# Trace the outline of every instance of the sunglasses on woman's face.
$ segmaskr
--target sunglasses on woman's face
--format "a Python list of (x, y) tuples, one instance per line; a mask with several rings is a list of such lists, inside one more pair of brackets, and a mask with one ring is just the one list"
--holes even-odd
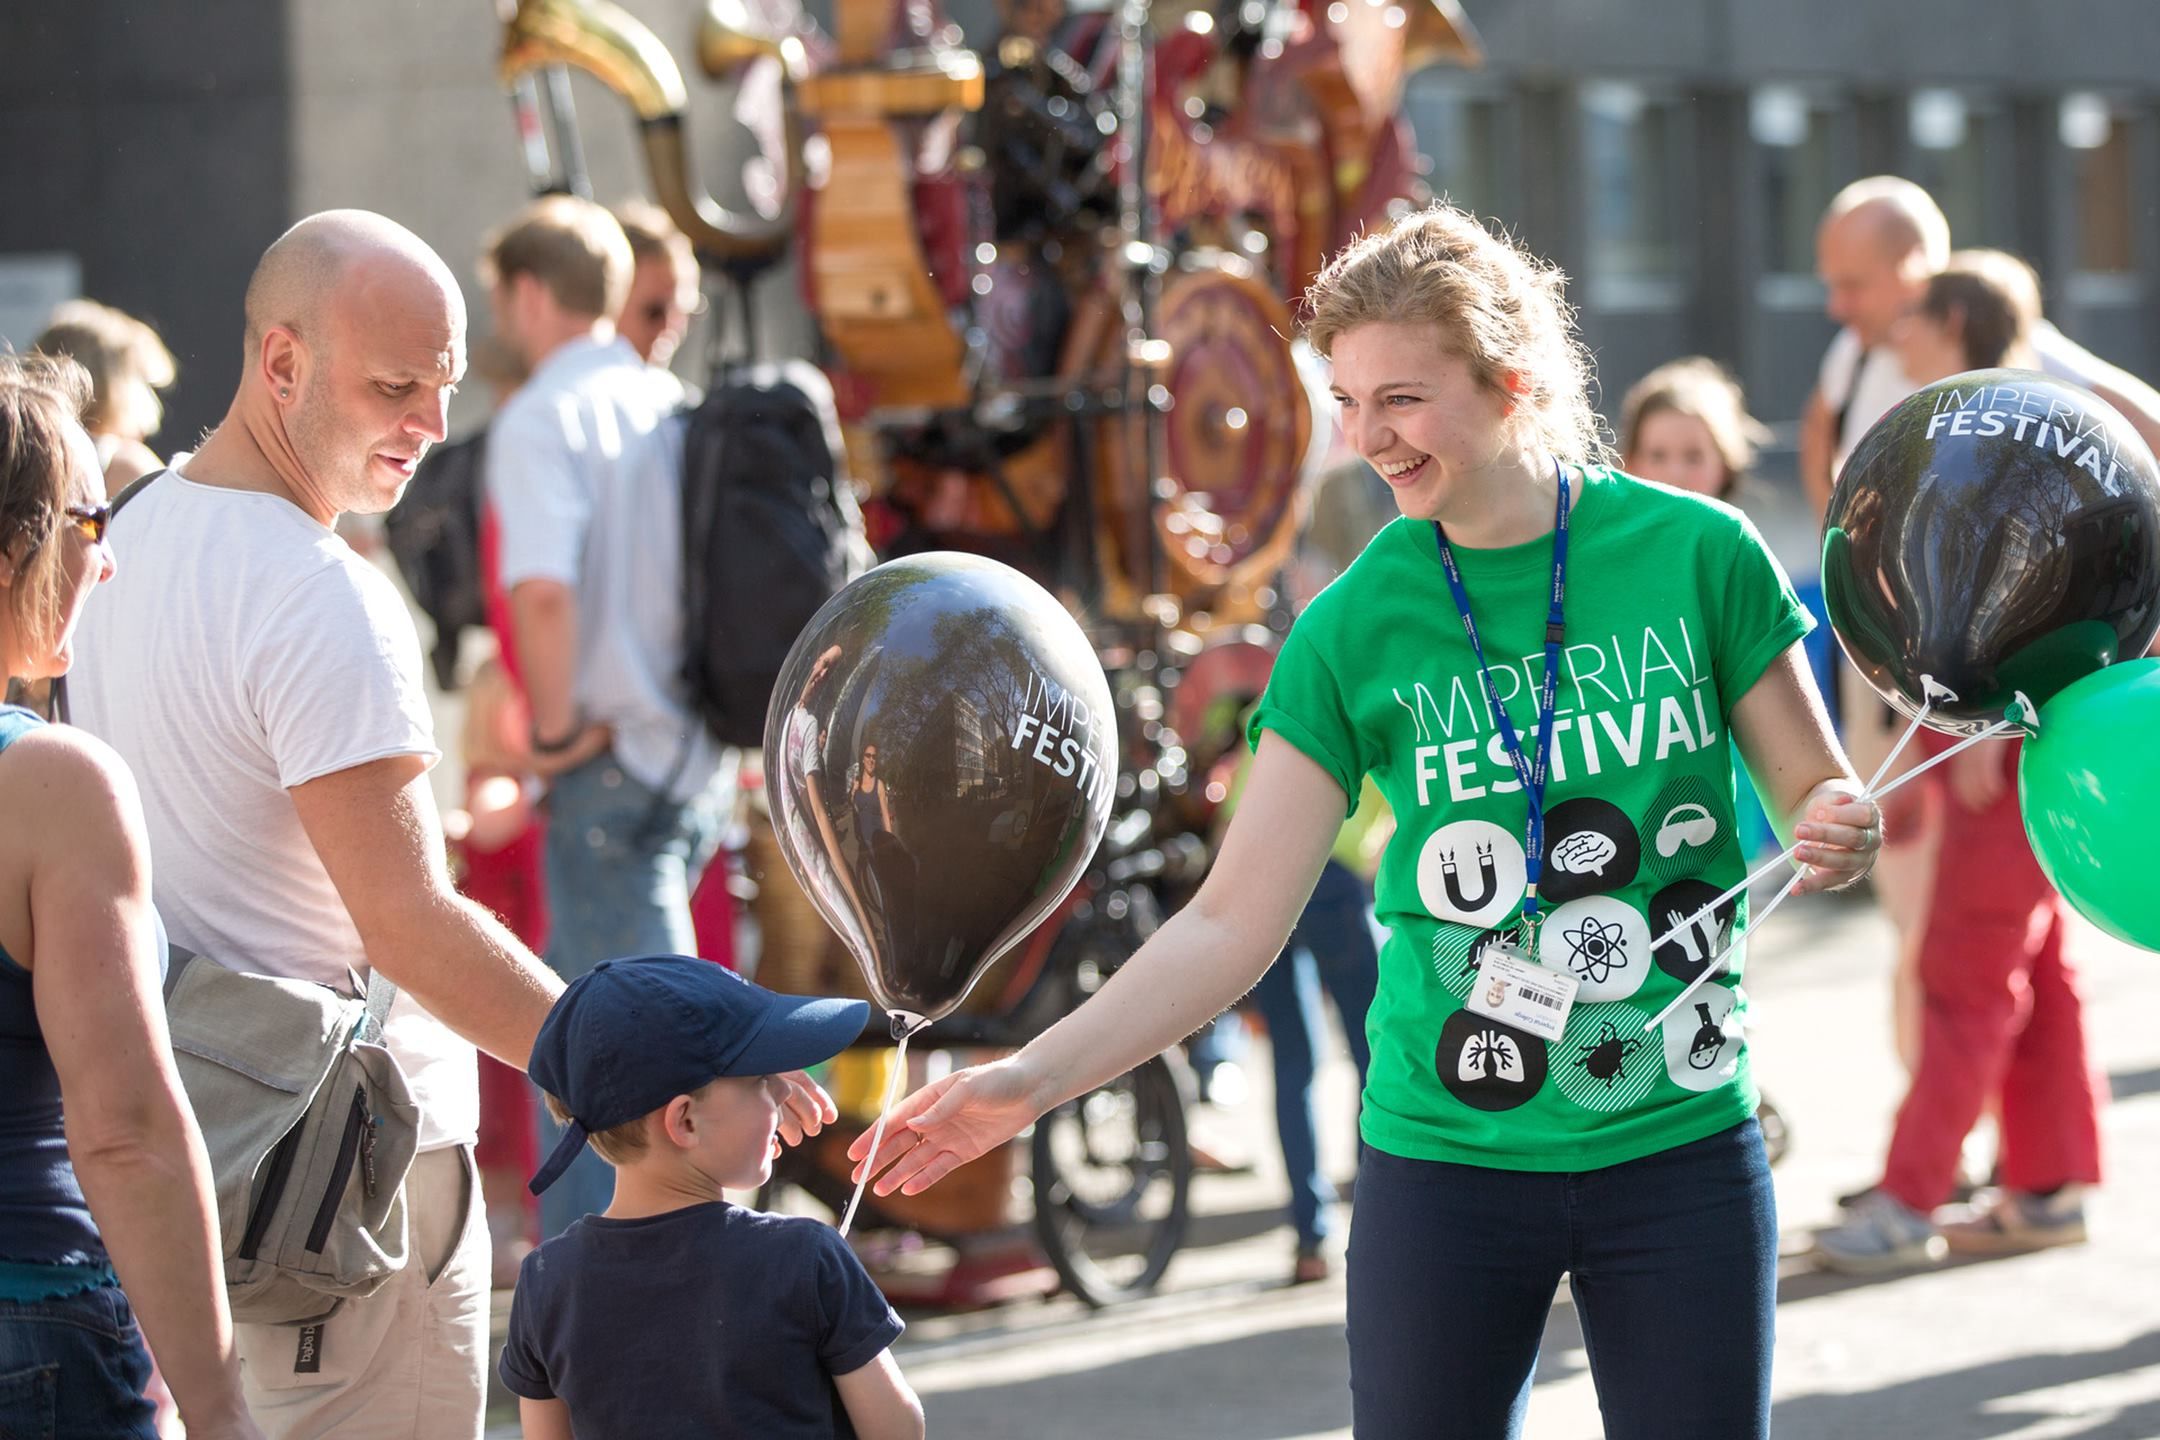
[(103, 542), (112, 516), (112, 507), (108, 504), (93, 507), (81, 506), (67, 506), (63, 512), (68, 521), (74, 524), (93, 543)]

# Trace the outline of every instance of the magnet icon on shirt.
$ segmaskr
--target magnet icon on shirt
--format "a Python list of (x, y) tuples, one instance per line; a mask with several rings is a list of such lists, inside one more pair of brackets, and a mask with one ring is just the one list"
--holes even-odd
[(1745, 1045), (1737, 1019), (1732, 1015), (1738, 1001), (1735, 990), (1712, 982), (1696, 992), (1687, 1003), (1664, 1021), (1661, 1027), (1666, 1072), (1674, 1083), (1690, 1091), (1703, 1092), (1722, 1087), (1734, 1078)]
[(1652, 968), (1650, 925), (1640, 912), (1614, 897), (1599, 895), (1572, 901), (1555, 908), (1540, 928), (1539, 961), (1576, 976), (1582, 982), (1577, 994), (1577, 1003), (1615, 1001), (1628, 998), (1638, 991)]
[(1440, 827), (1425, 842), (1418, 855), (1417, 879), (1420, 898), (1429, 913), (1438, 919), (1479, 928), (1489, 927), (1509, 915), (1523, 898), (1527, 875), (1522, 841), (1499, 826), (1482, 820), (1462, 820)]
[(1531, 1099), (1545, 1083), (1548, 1067), (1547, 1042), (1521, 1030), (1463, 1009), (1449, 1016), (1442, 1026), (1434, 1064), (1443, 1086), (1459, 1101), (1481, 1111), (1496, 1112), (1516, 1108)]
[(1540, 885), (1541, 897), (1554, 905), (1593, 894), (1615, 892), (1634, 881), (1641, 863), (1641, 843), (1635, 823), (1616, 804), (1594, 797), (1575, 797), (1548, 808), (1545, 818), (1545, 862)]

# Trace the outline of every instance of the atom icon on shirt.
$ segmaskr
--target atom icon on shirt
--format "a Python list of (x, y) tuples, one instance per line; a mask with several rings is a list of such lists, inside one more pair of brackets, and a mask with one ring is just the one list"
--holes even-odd
[(1567, 963), (1583, 980), (1600, 985), (1606, 983), (1615, 968), (1625, 968), (1629, 962), (1626, 937), (1622, 926), (1617, 920), (1609, 924), (1600, 921), (1595, 915), (1585, 914), (1578, 926), (1563, 931), (1563, 937), (1571, 948)]

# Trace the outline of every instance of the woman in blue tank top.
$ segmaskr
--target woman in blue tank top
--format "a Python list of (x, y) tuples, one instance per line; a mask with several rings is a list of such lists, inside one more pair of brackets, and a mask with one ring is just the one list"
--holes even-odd
[[(0, 1434), (154, 1438), (143, 1330), (152, 1337), (190, 1435), (261, 1440), (241, 1399), (208, 1160), (174, 1068), (161, 1005), (162, 946), (151, 907), (147, 844), (132, 778), (108, 748), (12, 705), (0, 708)], [(93, 443), (77, 421), (89, 381), (74, 362), (0, 356), (0, 653), (11, 679), (46, 680), (68, 670), (73, 629), (91, 590), (115, 568), (103, 535), (110, 516)]]

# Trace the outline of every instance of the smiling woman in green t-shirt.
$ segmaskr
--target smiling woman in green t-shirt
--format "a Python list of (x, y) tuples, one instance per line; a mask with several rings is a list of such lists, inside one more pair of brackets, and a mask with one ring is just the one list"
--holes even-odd
[(1234, 1000), (1276, 956), (1364, 779), (1376, 782), (1398, 819), (1379, 872), (1376, 906), (1390, 933), (1367, 1029), (1372, 1051), (1349, 1268), (1349, 1345), (1358, 1436), (1487, 1439), (1519, 1432), (1546, 1310), (1568, 1274), (1610, 1437), (1736, 1440), (1767, 1433), (1776, 1231), (1746, 1052), (1740, 958), (1654, 1030), (1648, 1022), (1745, 933), (1744, 901), (1685, 923), (1744, 875), (1734, 827), (1732, 744), (1799, 835), (1802, 891), (1850, 884), (1873, 863), (1880, 823), (1833, 738), (1798, 643), (1810, 624), (1752, 526), (1729, 506), (1644, 484), (1606, 467), (1559, 275), (1455, 209), (1436, 205), (1346, 248), (1308, 291), (1308, 336), (1330, 361), (1346, 439), (1389, 482), (1401, 513), (1295, 624), (1252, 725), (1257, 754), (1242, 803), (1203, 889), (1084, 1007), (1014, 1056), (941, 1079), (895, 1109), (876, 1188), (915, 1193), (1056, 1105), (1167, 1046)]

